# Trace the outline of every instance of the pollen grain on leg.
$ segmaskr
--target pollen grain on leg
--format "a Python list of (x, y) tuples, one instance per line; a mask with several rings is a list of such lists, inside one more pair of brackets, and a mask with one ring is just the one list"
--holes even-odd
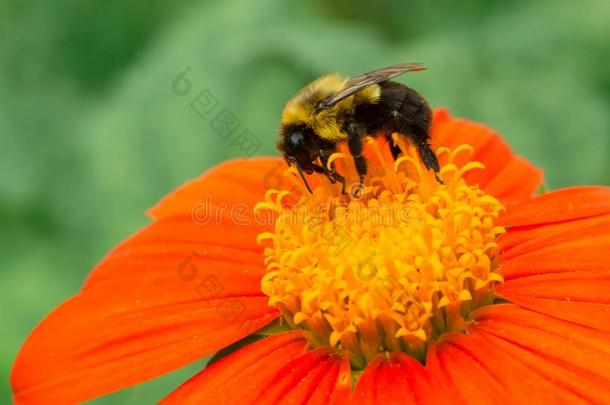
[[(283, 201), (287, 193), (271, 190), (257, 209), (273, 209), (276, 218), (274, 231), (262, 234), (258, 241), (265, 245), (267, 271), (262, 281), (262, 291), (269, 296), (269, 305), (279, 307), (290, 326), (308, 331), (312, 345), (334, 347), (348, 353), (353, 368), (361, 368), (380, 352), (401, 351), (423, 360), (429, 343), (448, 331), (463, 331), (469, 315), (476, 308), (493, 303), (493, 284), (504, 281), (497, 271), (497, 246), (494, 239), (505, 230), (494, 223), (503, 207), (498, 200), (464, 181), (463, 174), (482, 165), (476, 161), (459, 166), (453, 163), (458, 155), (472, 152), (471, 146), (463, 145), (453, 150), (441, 147), (437, 152), (444, 162), (439, 173), (443, 184), (436, 181), (434, 173), (426, 170), (415, 149), (400, 139), (394, 138), (403, 153), (394, 163), (384, 143), (369, 141), (365, 149), (371, 170), (360, 195), (342, 194), (340, 185), (321, 179), (312, 194), (302, 193), (295, 204), (286, 205)], [(358, 178), (349, 156), (339, 154), (331, 158), (347, 179)]]

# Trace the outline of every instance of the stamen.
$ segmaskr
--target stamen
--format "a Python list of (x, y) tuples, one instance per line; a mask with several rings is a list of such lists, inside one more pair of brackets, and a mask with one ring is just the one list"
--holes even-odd
[(332, 170), (332, 167), (335, 160), (340, 159), (346, 159), (349, 157), (344, 153), (337, 152), (332, 154), (331, 155), (328, 160), (327, 164), (327, 168), (328, 170)]

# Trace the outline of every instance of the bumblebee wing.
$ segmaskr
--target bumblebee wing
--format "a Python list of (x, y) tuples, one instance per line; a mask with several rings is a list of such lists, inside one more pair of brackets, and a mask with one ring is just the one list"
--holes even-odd
[(427, 69), (420, 63), (403, 63), (372, 71), (356, 77), (349, 79), (341, 90), (329, 96), (318, 105), (318, 109), (322, 109), (330, 106), (348, 97), (373, 84), (384, 82), (410, 71), (419, 71)]

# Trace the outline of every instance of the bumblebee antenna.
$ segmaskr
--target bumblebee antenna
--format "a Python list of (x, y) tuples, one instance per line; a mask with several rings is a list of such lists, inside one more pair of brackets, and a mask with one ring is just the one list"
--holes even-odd
[(307, 189), (310, 194), (314, 194), (313, 193), (305, 177), (299, 164), (295, 160), (295, 165)]

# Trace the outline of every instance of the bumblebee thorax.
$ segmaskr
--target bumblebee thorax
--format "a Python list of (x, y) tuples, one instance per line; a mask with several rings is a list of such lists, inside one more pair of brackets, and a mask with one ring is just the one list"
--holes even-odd
[(304, 124), (313, 129), (318, 136), (325, 139), (335, 141), (346, 139), (348, 135), (343, 132), (343, 122), (354, 113), (355, 106), (361, 101), (376, 101), (379, 97), (380, 90), (378, 85), (371, 86), (354, 95), (347, 97), (333, 105), (322, 109), (316, 109), (319, 103), (343, 88), (347, 80), (338, 75), (334, 74), (321, 77), (300, 90), (286, 105), (282, 118), (282, 125)]

